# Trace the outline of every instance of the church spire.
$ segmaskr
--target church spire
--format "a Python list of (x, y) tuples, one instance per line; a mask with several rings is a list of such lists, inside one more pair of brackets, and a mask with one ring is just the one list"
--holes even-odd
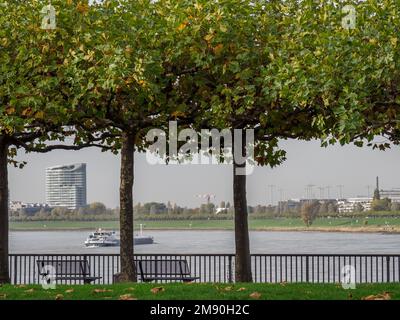
[(379, 184), (379, 177), (376, 177), (376, 188), (374, 192), (374, 198), (372, 199), (376, 200), (380, 200)]

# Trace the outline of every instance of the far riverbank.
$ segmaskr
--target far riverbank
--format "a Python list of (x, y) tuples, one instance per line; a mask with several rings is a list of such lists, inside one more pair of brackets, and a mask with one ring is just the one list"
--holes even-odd
[[(301, 219), (249, 219), (249, 229), (253, 231), (268, 231), (321, 232), (349, 232), (372, 233), (400, 233), (400, 219), (391, 217), (393, 218), (371, 218), (367, 219), (363, 218), (324, 218), (316, 219), (311, 227), (306, 227)], [(15, 231), (43, 231), (92, 230), (97, 228), (119, 230), (119, 221), (25, 221), (23, 222), (10, 222), (10, 230)], [(233, 230), (234, 224), (232, 220), (168, 220), (166, 221), (135, 221), (135, 226), (138, 230), (140, 224), (142, 224), (146, 230), (223, 230)]]

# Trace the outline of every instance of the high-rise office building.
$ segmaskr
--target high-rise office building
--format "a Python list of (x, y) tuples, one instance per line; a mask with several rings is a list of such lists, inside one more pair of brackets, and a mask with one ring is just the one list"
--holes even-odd
[(76, 209), (87, 205), (86, 194), (86, 163), (78, 163), (80, 164), (62, 165), (46, 168), (46, 203), (52, 207), (64, 207), (70, 209)]

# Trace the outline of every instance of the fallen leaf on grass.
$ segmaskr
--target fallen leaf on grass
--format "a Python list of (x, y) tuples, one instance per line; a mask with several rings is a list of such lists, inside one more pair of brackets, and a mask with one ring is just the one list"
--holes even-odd
[(64, 292), (66, 293), (73, 293), (74, 291), (74, 289), (69, 289)]
[(242, 287), (236, 290), (239, 292), (247, 290), (246, 288)]
[(93, 293), (100, 293), (111, 292), (114, 290), (108, 289), (95, 289), (94, 288)]
[(61, 294), (57, 294), (55, 298), (55, 300), (63, 300), (64, 296)]
[(5, 294), (0, 294), (0, 299), (6, 299), (7, 295)]
[(226, 287), (223, 289), (226, 291), (232, 291), (232, 287), (230, 286)]
[(150, 290), (153, 294), (157, 294), (157, 293), (165, 291), (164, 287), (155, 287)]
[(391, 297), (390, 292), (383, 292), (382, 294), (372, 295), (371, 295), (364, 297), (360, 298), (363, 300), (391, 300)]
[(124, 294), (126, 295), (121, 295), (119, 298), (119, 300), (138, 300), (130, 294)]
[(35, 291), (32, 287), (31, 289), (26, 290), (23, 292), (27, 293), (31, 293)]
[(254, 292), (250, 294), (249, 297), (255, 299), (259, 299), (261, 296), (262, 295), (258, 292)]
[(128, 287), (130, 288), (126, 288), (125, 291), (133, 291), (136, 289), (132, 287)]
[(286, 286), (287, 282), (283, 281), (285, 282), (281, 282), (280, 285), (282, 286)]

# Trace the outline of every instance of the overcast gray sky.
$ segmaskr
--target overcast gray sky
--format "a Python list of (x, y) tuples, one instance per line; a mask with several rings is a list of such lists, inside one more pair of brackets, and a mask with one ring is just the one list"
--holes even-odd
[[(395, 147), (383, 152), (364, 147), (360, 148), (353, 146), (321, 148), (319, 142), (285, 141), (280, 145), (287, 151), (288, 160), (280, 166), (274, 169), (257, 167), (248, 178), (248, 200), (250, 205), (271, 203), (271, 199), (269, 185), (277, 185), (274, 189), (274, 202), (280, 199), (281, 193), (277, 190), (282, 189), (284, 199), (305, 197), (305, 185), (310, 184), (316, 185), (314, 192), (317, 197), (320, 195), (319, 186), (331, 186), (330, 193), (331, 197), (338, 197), (338, 185), (344, 185), (343, 195), (347, 197), (362, 195), (367, 195), (367, 185), (374, 185), (376, 176), (380, 177), (381, 187), (386, 188), (400, 187), (400, 147)], [(134, 202), (145, 202), (156, 201), (163, 202), (172, 201), (182, 206), (195, 207), (205, 200), (195, 197), (199, 194), (216, 194), (213, 202), (219, 204), (221, 200), (232, 201), (232, 169), (230, 165), (148, 165), (144, 154), (136, 155)], [(80, 151), (56, 151), (46, 154), (19, 154), (19, 160), (28, 160), (28, 165), (23, 170), (10, 168), (9, 177), (11, 200), (20, 200), (28, 202), (45, 202), (45, 168), (54, 165), (87, 162), (88, 202), (100, 201), (113, 208), (118, 206), (119, 164), (119, 157), (93, 148)]]

